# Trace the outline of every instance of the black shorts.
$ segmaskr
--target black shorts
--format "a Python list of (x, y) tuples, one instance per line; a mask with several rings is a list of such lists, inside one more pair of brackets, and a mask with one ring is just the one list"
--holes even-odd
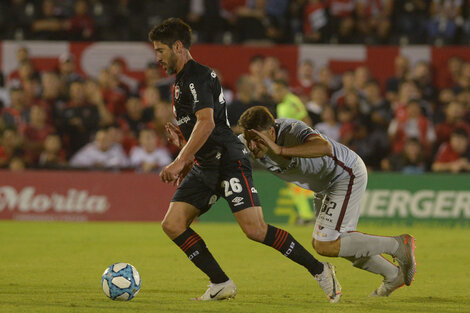
[(177, 189), (171, 201), (174, 202), (183, 202), (191, 204), (201, 211), (201, 214), (207, 212), (214, 203), (221, 197), (227, 201), (233, 213), (237, 212), (249, 207), (260, 206), (258, 194), (253, 184), (251, 166), (250, 161), (245, 157), (240, 160), (226, 163), (218, 169), (205, 169), (195, 164), (191, 171), (184, 179)]

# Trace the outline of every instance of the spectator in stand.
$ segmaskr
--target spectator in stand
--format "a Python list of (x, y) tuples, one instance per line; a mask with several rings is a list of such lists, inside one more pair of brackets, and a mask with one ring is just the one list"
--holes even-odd
[(407, 138), (403, 151), (394, 154), (389, 157), (382, 160), (381, 165), (381, 169), (385, 171), (389, 171), (400, 172), (407, 174), (420, 174), (425, 172), (426, 166), (426, 160), (423, 153), (423, 148), (420, 144), (419, 138)]
[(35, 102), (36, 105), (38, 105), (45, 110), (48, 124), (56, 124), (57, 112), (63, 109), (66, 104), (65, 95), (61, 94), (61, 83), (58, 74), (54, 72), (43, 72), (41, 75), (41, 83), (42, 91), (40, 96)]
[(436, 139), (436, 136), (432, 122), (422, 114), (422, 110), (418, 100), (410, 100), (407, 106), (406, 115), (401, 118), (394, 117), (389, 126), (388, 132), (394, 153), (398, 153), (403, 150), (405, 143), (408, 138), (418, 138), (426, 156), (428, 156), (431, 151), (432, 146)]
[(447, 106), (445, 110), (445, 114), (446, 118), (444, 122), (436, 125), (435, 129), (437, 137), (436, 144), (440, 146), (443, 143), (449, 141), (451, 133), (458, 128), (465, 129), (468, 135), (470, 132), (470, 124), (465, 119), (466, 114), (464, 105), (460, 102), (456, 101), (451, 101)]
[(365, 98), (368, 103), (370, 110), (370, 118), (372, 123), (380, 125), (387, 127), (391, 120), (393, 116), (392, 111), (390, 107), (390, 103), (384, 99), (381, 95), (380, 90), (380, 85), (378, 81), (374, 80), (370, 80), (365, 86), (364, 93)]
[(18, 70), (13, 72), (9, 77), (8, 82), (7, 80), (7, 85), (11, 87), (23, 87), (25, 83), (26, 82), (35, 78), (37, 78), (37, 74), (34, 69), (34, 67), (31, 60), (24, 60), (20, 62), (18, 66)]
[(431, 1), (425, 0), (394, 0), (394, 26), (395, 24), (398, 37), (399, 35), (398, 42), (401, 44), (406, 44), (410, 43), (414, 44), (419, 43), (424, 43), (426, 36), (426, 28), (429, 3)]
[(429, 102), (434, 102), (437, 97), (436, 88), (432, 82), (432, 78), (430, 66), (427, 62), (421, 61), (416, 64), (413, 69), (412, 73), (412, 77), (421, 94), (423, 99)]
[(319, 132), (336, 141), (340, 141), (340, 125), (336, 119), (335, 112), (331, 106), (325, 106), (321, 113), (321, 117), (322, 121), (314, 126)]
[(3, 31), (3, 39), (25, 40), (23, 39), (29, 38), (32, 20), (32, 15), (34, 11), (33, 7), (31, 2), (24, 0), (11, 0), (9, 1), (1, 1), (0, 8), (0, 16), (4, 15), (3, 16), (4, 22), (1, 26), (2, 30), (0, 30), (0, 37)]
[(21, 64), (26, 63), (28, 62), (32, 69), (33, 74), (27, 75), (30, 77), (37, 76), (37, 74), (34, 68), (34, 65), (31, 60), (29, 50), (28, 48), (24, 46), (20, 46), (17, 50), (16, 52), (16, 56), (18, 69), (12, 71), (8, 77), (7, 81), (9, 85), (21, 84), (20, 72), (19, 69), (21, 65)]
[(88, 168), (123, 168), (128, 166), (129, 162), (122, 147), (116, 143), (113, 144), (107, 129), (101, 129), (96, 132), (95, 138), (93, 142), (89, 143), (83, 147), (71, 158), (70, 163), (71, 167)]
[(96, 39), (95, 32), (95, 24), (94, 20), (89, 13), (88, 4), (86, 0), (76, 0), (74, 8), (74, 15), (66, 22), (64, 26), (68, 33), (68, 39), (78, 41), (88, 41)]
[(232, 129), (236, 134), (240, 134), (241, 132), (238, 125), (238, 121), (240, 117), (245, 111), (251, 107), (255, 106), (264, 105), (255, 99), (255, 89), (256, 87), (253, 82), (251, 77), (248, 75), (242, 75), (237, 81), (237, 91), (235, 100), (231, 104), (227, 106), (227, 110), (228, 120)]
[(331, 104), (335, 107), (339, 107), (343, 105), (345, 96), (347, 92), (352, 91), (356, 91), (354, 73), (355, 72), (347, 70), (349, 71), (344, 72), (341, 79), (342, 79), (342, 85), (340, 89), (334, 92), (331, 96)]
[(18, 156), (21, 157), (23, 156), (22, 141), (21, 137), (18, 134), (15, 128), (8, 127), (3, 130), (2, 135), (0, 139), (0, 168), (6, 168), (10, 162), (13, 158)]
[(56, 6), (53, 0), (43, 0), (41, 6), (40, 12), (34, 19), (31, 26), (31, 30), (33, 38), (37, 40), (65, 40), (65, 21), (60, 8)]
[(409, 63), (407, 58), (403, 56), (397, 56), (394, 61), (394, 65), (395, 75), (391, 77), (386, 80), (386, 99), (391, 103), (395, 102), (398, 96), (399, 89), (402, 83), (408, 79), (409, 71)]
[(171, 163), (173, 159), (172, 158), (169, 151), (165, 148), (157, 145), (159, 140), (154, 130), (150, 129), (141, 129), (139, 136), (139, 146), (133, 147), (130, 153), (130, 163), (132, 167), (134, 167), (140, 171), (145, 173), (152, 172), (158, 172), (165, 166)]
[(322, 120), (321, 115), (323, 111), (326, 107), (330, 106), (327, 87), (322, 84), (316, 84), (312, 89), (309, 100), (305, 105), (313, 125), (315, 125)]
[(296, 119), (304, 122), (311, 127), (312, 124), (305, 106), (302, 102), (297, 96), (290, 92), (287, 83), (284, 81), (280, 80), (274, 82), (273, 87), (273, 99), (277, 104), (276, 110), (277, 118), (287, 118)]
[(99, 86), (107, 109), (114, 117), (118, 117), (125, 112), (125, 104), (128, 94), (127, 89), (119, 83), (119, 81), (112, 75), (110, 73), (109, 69), (106, 68), (101, 70), (98, 79)]
[(42, 168), (51, 169), (55, 169), (67, 166), (66, 157), (66, 152), (62, 148), (60, 137), (58, 134), (49, 134), (44, 141), (44, 145), (43, 150), (39, 156), (38, 167)]
[(72, 155), (82, 147), (89, 142), (92, 135), (99, 128), (100, 122), (100, 115), (99, 110), (96, 105), (91, 104), (87, 102), (84, 85), (81, 81), (78, 81), (71, 83), (69, 94), (70, 101), (67, 103), (66, 107), (58, 112), (58, 129), (63, 137), (63, 142), (68, 153)]
[(430, 20), (428, 26), (428, 31), (429, 43), (434, 44), (451, 44), (455, 43), (455, 36), (457, 32), (458, 24), (462, 24), (463, 22), (462, 12), (463, 0), (433, 0), (430, 5)]
[(297, 75), (297, 80), (296, 85), (291, 90), (305, 103), (307, 103), (311, 92), (315, 82), (314, 76), (315, 72), (314, 63), (308, 59), (301, 62), (298, 68)]
[(354, 135), (357, 129), (357, 121), (355, 113), (350, 107), (344, 106), (337, 109), (338, 120), (340, 124), (340, 130), (339, 137), (341, 143), (349, 147), (354, 137)]
[(323, 66), (320, 70), (318, 74), (318, 79), (317, 84), (322, 84), (327, 88), (327, 92), (330, 96), (335, 90), (336, 92), (339, 88), (340, 90), (341, 80), (336, 77), (328, 66)]
[[(159, 96), (166, 101), (171, 101), (171, 86), (174, 81), (174, 77), (172, 76), (164, 78), (162, 75), (160, 66), (156, 62), (151, 62), (147, 64), (146, 69), (144, 73), (144, 78), (139, 84), (139, 93), (143, 98), (146, 88), (151, 87), (157, 88), (160, 95)], [(147, 102), (143, 99), (144, 106), (147, 106)]]
[(363, 37), (363, 42), (368, 43), (376, 43), (383, 44), (388, 42), (391, 28), (391, 17), (393, 13), (393, 0), (357, 0), (356, 5), (356, 9), (357, 27), (360, 33)]
[(26, 164), (24, 160), (21, 156), (14, 156), (11, 160), (8, 166), (9, 170), (13, 172), (21, 172), (25, 170), (26, 168)]
[(7, 127), (19, 128), (23, 127), (26, 122), (27, 116), (27, 111), (25, 95), (23, 88), (10, 88), (10, 106), (3, 108), (1, 112), (1, 117), (3, 124)]
[(147, 124), (148, 128), (155, 130), (157, 137), (162, 139), (165, 142), (162, 145), (166, 147), (175, 158), (181, 149), (171, 144), (167, 139), (167, 133), (165, 127), (166, 123), (171, 123), (176, 124), (175, 116), (174, 116), (172, 104), (165, 102), (161, 102), (160, 104), (154, 107), (152, 121)]
[(25, 152), (26, 162), (30, 165), (37, 163), (40, 154), (43, 148), (44, 142), (47, 136), (55, 132), (54, 126), (46, 123), (47, 116), (45, 111), (39, 106), (36, 105), (31, 107), (29, 111), (29, 121), (20, 131), (24, 139), (24, 143), (23, 145)]
[(106, 126), (110, 125), (114, 122), (114, 118), (107, 108), (104, 99), (97, 81), (91, 78), (87, 78), (84, 84), (85, 98), (87, 103), (88, 103), (97, 107), (99, 113), (100, 119), (99, 126)]
[(124, 132), (124, 136), (128, 136), (137, 139), (141, 130), (145, 128), (147, 124), (152, 120), (154, 107), (143, 108), (140, 98), (132, 94), (128, 99), (126, 103), (126, 113), (123, 114), (119, 120), (120, 127)]
[(328, 17), (324, 1), (318, 0), (308, 0), (303, 10), (303, 23), (304, 41), (310, 43), (316, 43), (325, 42), (327, 38), (326, 34), (328, 22)]
[(457, 83), (453, 88), (454, 92), (457, 94), (465, 90), (470, 90), (470, 61), (469, 61), (462, 63), (461, 72)]
[(281, 68), (280, 62), (278, 58), (273, 56), (268, 56), (264, 59), (263, 66), (263, 82), (267, 90), (268, 94), (272, 95), (273, 91), (273, 85), (275, 79), (276, 81), (276, 76), (278, 72)]
[(450, 88), (454, 86), (458, 83), (460, 77), (463, 61), (459, 56), (453, 56), (448, 59), (447, 64), (446, 83), (445, 87)]
[(266, 22), (267, 18), (265, 5), (267, 0), (256, 0), (254, 1), (247, 1), (236, 9), (236, 17), (237, 41), (241, 42), (267, 40), (267, 24)]
[(455, 101), (456, 97), (452, 89), (450, 88), (444, 88), (439, 91), (438, 101), (434, 107), (434, 122), (437, 124), (443, 122), (445, 119), (445, 110), (450, 102)]
[(354, 71), (354, 83), (357, 90), (361, 93), (363, 93), (367, 83), (371, 78), (371, 74), (369, 68), (365, 66), (358, 66)]
[(124, 64), (125, 64), (124, 60), (123, 60), (119, 58), (115, 58), (115, 59), (111, 61), (111, 63), (109, 67), (109, 71), (110, 75), (116, 79), (118, 83), (118, 84), (121, 88), (125, 89), (128, 94), (137, 92), (138, 84), (137, 80), (129, 76), (124, 73)]
[(418, 89), (414, 81), (410, 80), (402, 83), (399, 88), (398, 94), (395, 101), (391, 102), (391, 106), (393, 110), (393, 114), (395, 118), (401, 120), (406, 118), (406, 114), (407, 106), (410, 101), (414, 99), (420, 99), (420, 94)]
[(330, 32), (333, 36), (333, 42), (343, 43), (348, 44), (358, 42), (354, 35), (355, 22), (354, 17), (356, 2), (355, 0), (330, 0), (327, 2), (329, 6), (329, 11), (332, 30)]
[(75, 56), (69, 53), (65, 53), (60, 55), (59, 59), (58, 70), (59, 77), (61, 84), (61, 90), (62, 94), (67, 95), (71, 83), (79, 80), (83, 80), (83, 77), (77, 72)]
[(440, 147), (438, 152), (432, 165), (432, 170), (435, 172), (448, 172), (457, 173), (465, 171), (470, 171), (470, 149), (468, 137), (469, 136), (465, 129), (457, 128), (452, 133), (449, 142), (443, 143)]

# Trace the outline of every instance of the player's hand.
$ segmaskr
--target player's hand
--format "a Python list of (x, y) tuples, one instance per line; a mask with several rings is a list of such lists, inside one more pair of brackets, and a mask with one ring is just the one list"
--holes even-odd
[(275, 155), (280, 155), (281, 151), (281, 146), (277, 145), (273, 140), (264, 134), (256, 130), (252, 129), (250, 130), (248, 130), (248, 132), (255, 135), (262, 140), (263, 144), (267, 146)]
[(181, 159), (177, 158), (174, 161), (168, 165), (161, 171), (160, 176), (162, 181), (166, 183), (171, 183), (175, 185), (181, 181), (180, 177), (184, 177), (189, 171), (187, 168), (191, 165), (192, 168), (192, 165), (193, 161), (185, 161)]
[(166, 122), (165, 128), (166, 134), (169, 141), (171, 143), (176, 146), (180, 148), (182, 148), (181, 142), (182, 144), (183, 139), (179, 130), (175, 125), (169, 122), (167, 124)]

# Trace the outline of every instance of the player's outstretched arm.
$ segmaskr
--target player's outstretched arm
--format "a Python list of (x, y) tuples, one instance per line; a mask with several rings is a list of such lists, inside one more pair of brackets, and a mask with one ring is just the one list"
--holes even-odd
[(304, 143), (299, 145), (287, 147), (277, 145), (274, 141), (264, 134), (260, 132), (253, 129), (249, 131), (255, 134), (264, 141), (264, 142), (274, 154), (283, 156), (288, 157), (297, 157), (310, 158), (328, 156), (326, 155), (332, 156), (333, 152), (332, 147), (329, 141), (320, 136), (312, 136)]

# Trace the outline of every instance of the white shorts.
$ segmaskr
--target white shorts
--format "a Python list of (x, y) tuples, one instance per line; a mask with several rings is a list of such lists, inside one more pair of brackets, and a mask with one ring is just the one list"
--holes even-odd
[(316, 222), (313, 233), (314, 239), (320, 241), (334, 241), (344, 232), (356, 230), (360, 213), (361, 201), (365, 192), (367, 184), (367, 168), (362, 160), (359, 156), (354, 165), (349, 170), (349, 178), (340, 180), (334, 183), (323, 195), (315, 196), (314, 203), (316, 218)]

